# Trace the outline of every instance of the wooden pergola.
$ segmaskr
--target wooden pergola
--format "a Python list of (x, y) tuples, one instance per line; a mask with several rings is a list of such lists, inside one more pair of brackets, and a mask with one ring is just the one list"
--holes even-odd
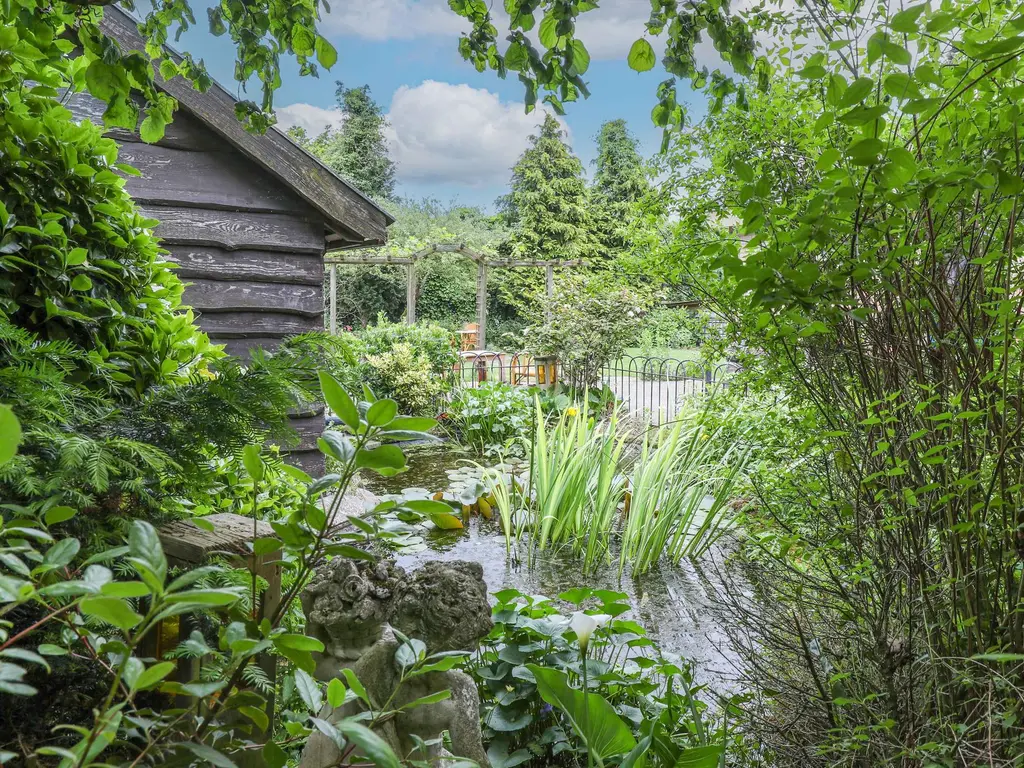
[(503, 259), (478, 253), (462, 243), (445, 245), (432, 245), (408, 255), (396, 256), (354, 251), (345, 251), (326, 254), (325, 263), (330, 264), (330, 333), (336, 334), (337, 286), (337, 265), (404, 265), (406, 269), (406, 323), (416, 322), (416, 265), (419, 260), (436, 253), (460, 253), (477, 264), (476, 294), (477, 320), (479, 326), (478, 349), (486, 349), (487, 284), (488, 270), (494, 268), (531, 268), (544, 267), (546, 271), (546, 292), (549, 297), (554, 293), (554, 267), (580, 266), (581, 260), (553, 260)]

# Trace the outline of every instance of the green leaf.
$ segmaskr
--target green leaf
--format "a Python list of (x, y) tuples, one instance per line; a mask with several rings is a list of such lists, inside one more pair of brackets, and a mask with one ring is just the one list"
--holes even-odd
[(315, 48), (316, 57), (320, 64), (326, 69), (331, 69), (337, 61), (338, 55), (334, 46), (322, 35), (318, 35), (316, 39)]
[(650, 43), (644, 38), (640, 38), (633, 43), (628, 54), (627, 61), (630, 68), (638, 72), (643, 72), (651, 70), (655, 66), (656, 60), (656, 55)]
[(72, 290), (83, 292), (91, 289), (92, 285), (92, 281), (87, 275), (79, 274), (74, 277), (71, 282), (71, 286)]
[(231, 604), (239, 600), (240, 596), (237, 591), (230, 589), (201, 589), (176, 592), (168, 595), (164, 598), (166, 603), (171, 604), (186, 603), (199, 605), (218, 606), (223, 606)]
[(502, 733), (512, 733), (523, 730), (532, 724), (534, 719), (532, 714), (528, 711), (521, 711), (507, 707), (495, 706), (484, 719), (484, 725), (491, 730)]
[(297, 23), (292, 27), (292, 47), (295, 53), (299, 56), (308, 56), (313, 54), (315, 49), (315, 39), (312, 32), (304, 26)]
[(389, 424), (385, 434), (389, 431), (403, 431), (427, 433), (439, 424), (436, 419), (422, 417), (398, 416)]
[(227, 684), (226, 680), (201, 683), (188, 683), (181, 686), (185, 691), (196, 698), (205, 698), (210, 696), (218, 691), (223, 689)]
[(437, 514), (451, 514), (453, 508), (449, 504), (439, 501), (420, 499), (403, 501), (401, 506), (409, 509), (415, 512), (426, 515)]
[(338, 381), (328, 373), (321, 371), (319, 375), (321, 390), (327, 404), (331, 409), (353, 432), (358, 429), (360, 422), (358, 410), (350, 397)]
[(371, 730), (354, 719), (344, 719), (332, 725), (350, 742), (356, 744), (360, 751), (378, 768), (401, 768), (401, 764), (398, 758), (381, 736)]
[(837, 106), (841, 109), (850, 107), (861, 102), (866, 96), (872, 92), (875, 83), (873, 79), (868, 77), (860, 77), (848, 86)]
[(578, 39), (574, 39), (571, 48), (571, 66), (577, 75), (583, 75), (589, 68), (591, 60), (590, 55), (582, 41)]
[(82, 614), (88, 616), (92, 616), (127, 632), (136, 626), (143, 618), (140, 614), (136, 613), (124, 600), (113, 597), (89, 597), (82, 600), (79, 607)]
[(881, 39), (879, 43), (882, 55), (898, 65), (908, 65), (911, 61), (911, 56), (908, 50), (901, 45), (894, 43), (887, 39)]
[(176, 76), (180, 73), (177, 65), (172, 59), (167, 58), (160, 62), (159, 69), (160, 77), (165, 80), (169, 80)]
[(682, 750), (673, 768), (717, 768), (724, 748), (720, 745), (710, 745), (691, 748)]
[(351, 439), (347, 436), (335, 430), (328, 430), (323, 433), (322, 437), (318, 439), (318, 446), (322, 453), (331, 457), (344, 464), (348, 464), (351, 461), (355, 451), (355, 447)]
[(532, 759), (533, 757), (532, 753), (525, 749), (521, 748), (510, 754), (508, 751), (508, 740), (505, 738), (496, 738), (488, 745), (487, 752), (487, 756), (492, 768), (514, 768)]
[(269, 718), (264, 711), (254, 706), (249, 705), (245, 705), (238, 708), (239, 712), (249, 718), (257, 727), (261, 731), (266, 731), (269, 725)]
[(268, 768), (283, 768), (287, 765), (288, 759), (287, 753), (273, 741), (268, 741), (264, 746), (262, 752), (263, 758)]
[(70, 563), (78, 552), (80, 548), (80, 544), (78, 540), (74, 538), (66, 538), (51, 546), (44, 555), (43, 565), (52, 569), (64, 567)]
[(20, 424), (9, 405), (0, 405), (0, 465), (7, 463), (15, 456), (22, 437)]
[(256, 482), (262, 481), (265, 473), (265, 465), (260, 454), (260, 449), (257, 445), (249, 444), (242, 449), (242, 461), (245, 468), (250, 477)]
[(365, 688), (359, 680), (354, 671), (348, 668), (344, 668), (342, 673), (346, 680), (349, 689), (353, 691), (368, 707), (372, 707), (373, 705)]
[(301, 699), (309, 711), (315, 715), (319, 713), (323, 705), (323, 700), (319, 685), (308, 673), (301, 669), (297, 669), (293, 672), (297, 691)]
[(378, 470), (401, 469), (405, 467), (405, 457), (400, 448), (392, 445), (382, 445), (370, 450), (359, 450), (356, 455), (356, 467)]
[(370, 562), (375, 562), (378, 558), (371, 553), (350, 545), (336, 544), (327, 548), (327, 552), (333, 556), (338, 556), (347, 557), (351, 559), (364, 560)]
[(159, 141), (164, 137), (167, 123), (168, 122), (154, 110), (150, 110), (139, 126), (140, 136), (145, 143), (155, 143)]
[(970, 657), (972, 660), (987, 661), (998, 663), (1012, 663), (1024, 661), (1024, 654), (1016, 653), (986, 653), (982, 654), (976, 654)]
[(898, 12), (891, 17), (890, 22), (890, 28), (894, 31), (907, 34), (912, 34), (917, 32), (918, 26), (917, 22), (922, 13), (928, 8), (928, 3), (923, 3), (918, 5), (910, 7)]
[(78, 266), (82, 264), (86, 261), (88, 253), (86, 249), (81, 247), (78, 247), (71, 250), (67, 255), (65, 261), (66, 266)]
[(139, 675), (132, 686), (132, 690), (145, 690), (156, 685), (172, 672), (176, 667), (176, 663), (167, 661), (158, 663), (148, 668)]
[(885, 149), (885, 144), (878, 139), (870, 137), (857, 140), (847, 148), (847, 155), (857, 164), (870, 164), (874, 163)]
[(328, 683), (327, 690), (327, 700), (329, 705), (333, 708), (338, 708), (343, 704), (347, 690), (344, 685), (339, 679), (335, 678)]
[(396, 418), (398, 411), (398, 405), (394, 400), (388, 399), (381, 399), (371, 405), (366, 414), (366, 420), (368, 424), (374, 427), (384, 427), (390, 424)]
[(151, 591), (147, 585), (140, 581), (126, 581), (116, 582), (112, 581), (103, 585), (100, 590), (100, 594), (105, 596), (121, 598), (135, 598), (150, 595)]
[(217, 768), (238, 768), (234, 762), (217, 750), (205, 744), (193, 742), (179, 742), (181, 747), (190, 751), (202, 760), (204, 764), (215, 766)]
[(539, 693), (545, 701), (565, 713), (577, 734), (583, 739), (588, 748), (603, 760), (614, 755), (628, 753), (637, 745), (629, 727), (616, 712), (610, 703), (597, 693), (586, 693), (569, 687), (565, 673), (531, 664), (528, 667), (536, 679)]
[(549, 13), (544, 16), (541, 22), (539, 29), (539, 42), (546, 48), (551, 49), (557, 44), (558, 40), (557, 26), (558, 21), (553, 14)]
[(157, 531), (150, 523), (142, 520), (137, 520), (132, 523), (129, 533), (129, 554), (131, 558), (146, 566), (159, 581), (161, 588), (166, 578), (167, 565)]
[(67, 506), (57, 506), (51, 508), (44, 513), (44, 521), (48, 526), (55, 525), (66, 521), (72, 518), (76, 514), (76, 510)]
[(296, 650), (320, 652), (324, 651), (324, 646), (322, 642), (315, 638), (299, 634), (293, 634), (289, 633), (274, 637), (273, 641), (275, 646), (296, 649)]
[(437, 703), (451, 698), (451, 690), (445, 689), (416, 699), (400, 707), (401, 710), (407, 710), (416, 708), (422, 706)]

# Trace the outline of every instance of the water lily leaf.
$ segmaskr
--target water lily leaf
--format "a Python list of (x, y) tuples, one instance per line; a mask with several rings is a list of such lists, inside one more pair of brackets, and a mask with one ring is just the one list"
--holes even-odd
[(461, 520), (457, 517), (449, 512), (436, 512), (429, 515), (430, 520), (439, 528), (443, 530), (453, 530), (462, 529), (464, 526)]

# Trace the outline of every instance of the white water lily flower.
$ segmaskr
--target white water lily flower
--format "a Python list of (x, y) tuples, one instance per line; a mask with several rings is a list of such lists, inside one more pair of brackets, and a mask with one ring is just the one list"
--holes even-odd
[(612, 618), (610, 615), (602, 614), (591, 615), (580, 612), (575, 612), (572, 617), (570, 626), (577, 636), (582, 653), (585, 655), (590, 638), (596, 629), (606, 624)]

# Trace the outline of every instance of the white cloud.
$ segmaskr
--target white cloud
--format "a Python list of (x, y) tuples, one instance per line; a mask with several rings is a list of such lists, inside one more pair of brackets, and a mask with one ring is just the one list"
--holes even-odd
[(453, 182), (475, 187), (503, 183), (508, 180), (511, 167), (527, 145), (528, 138), (542, 121), (545, 113), (539, 108), (527, 116), (522, 102), (502, 102), (497, 94), (463, 84), (452, 84), (429, 80), (416, 87), (403, 86), (395, 92), (388, 117), (391, 124), (389, 135), (393, 157), (398, 164), (398, 175), (404, 181), (435, 183)]
[[(453, 183), (476, 188), (508, 182), (511, 168), (527, 146), (529, 136), (534, 133), (547, 112), (540, 107), (527, 116), (522, 102), (503, 102), (496, 93), (466, 85), (428, 80), (415, 87), (402, 86), (394, 93), (387, 117), (390, 124), (387, 133), (392, 159), (396, 162), (399, 180), (407, 182), (439, 184)], [(278, 125), (283, 131), (294, 125), (303, 126), (311, 137), (317, 135), (328, 126), (342, 123), (338, 109), (326, 109), (303, 103), (277, 108)]]
[(340, 0), (332, 5), (332, 11), (323, 18), (322, 31), (328, 34), (350, 35), (377, 41), (396, 39), (404, 40), (434, 36), (449, 36), (454, 40), (461, 32), (470, 29), (469, 22), (455, 14), (449, 7), (447, 0)]
[(283, 132), (294, 126), (302, 127), (311, 138), (320, 134), (329, 126), (340, 126), (343, 121), (342, 112), (337, 108), (326, 109), (305, 103), (297, 103), (282, 107), (277, 107), (275, 111), (278, 119), (278, 125)]
[[(374, 0), (342, 1), (332, 5), (332, 11), (323, 18), (322, 31), (329, 35), (350, 35), (376, 41), (403, 40), (432, 37), (448, 37), (454, 45), (459, 34), (470, 29), (469, 22), (455, 14), (449, 7), (447, 0)], [(584, 40), (594, 60), (625, 58), (631, 43), (645, 32), (644, 24), (650, 16), (650, 0), (605, 0), (598, 9), (580, 15), (578, 35)], [(501, 2), (492, 2), (491, 9), (500, 40), (504, 40), (508, 17)], [(536, 26), (532, 35), (536, 44)]]

